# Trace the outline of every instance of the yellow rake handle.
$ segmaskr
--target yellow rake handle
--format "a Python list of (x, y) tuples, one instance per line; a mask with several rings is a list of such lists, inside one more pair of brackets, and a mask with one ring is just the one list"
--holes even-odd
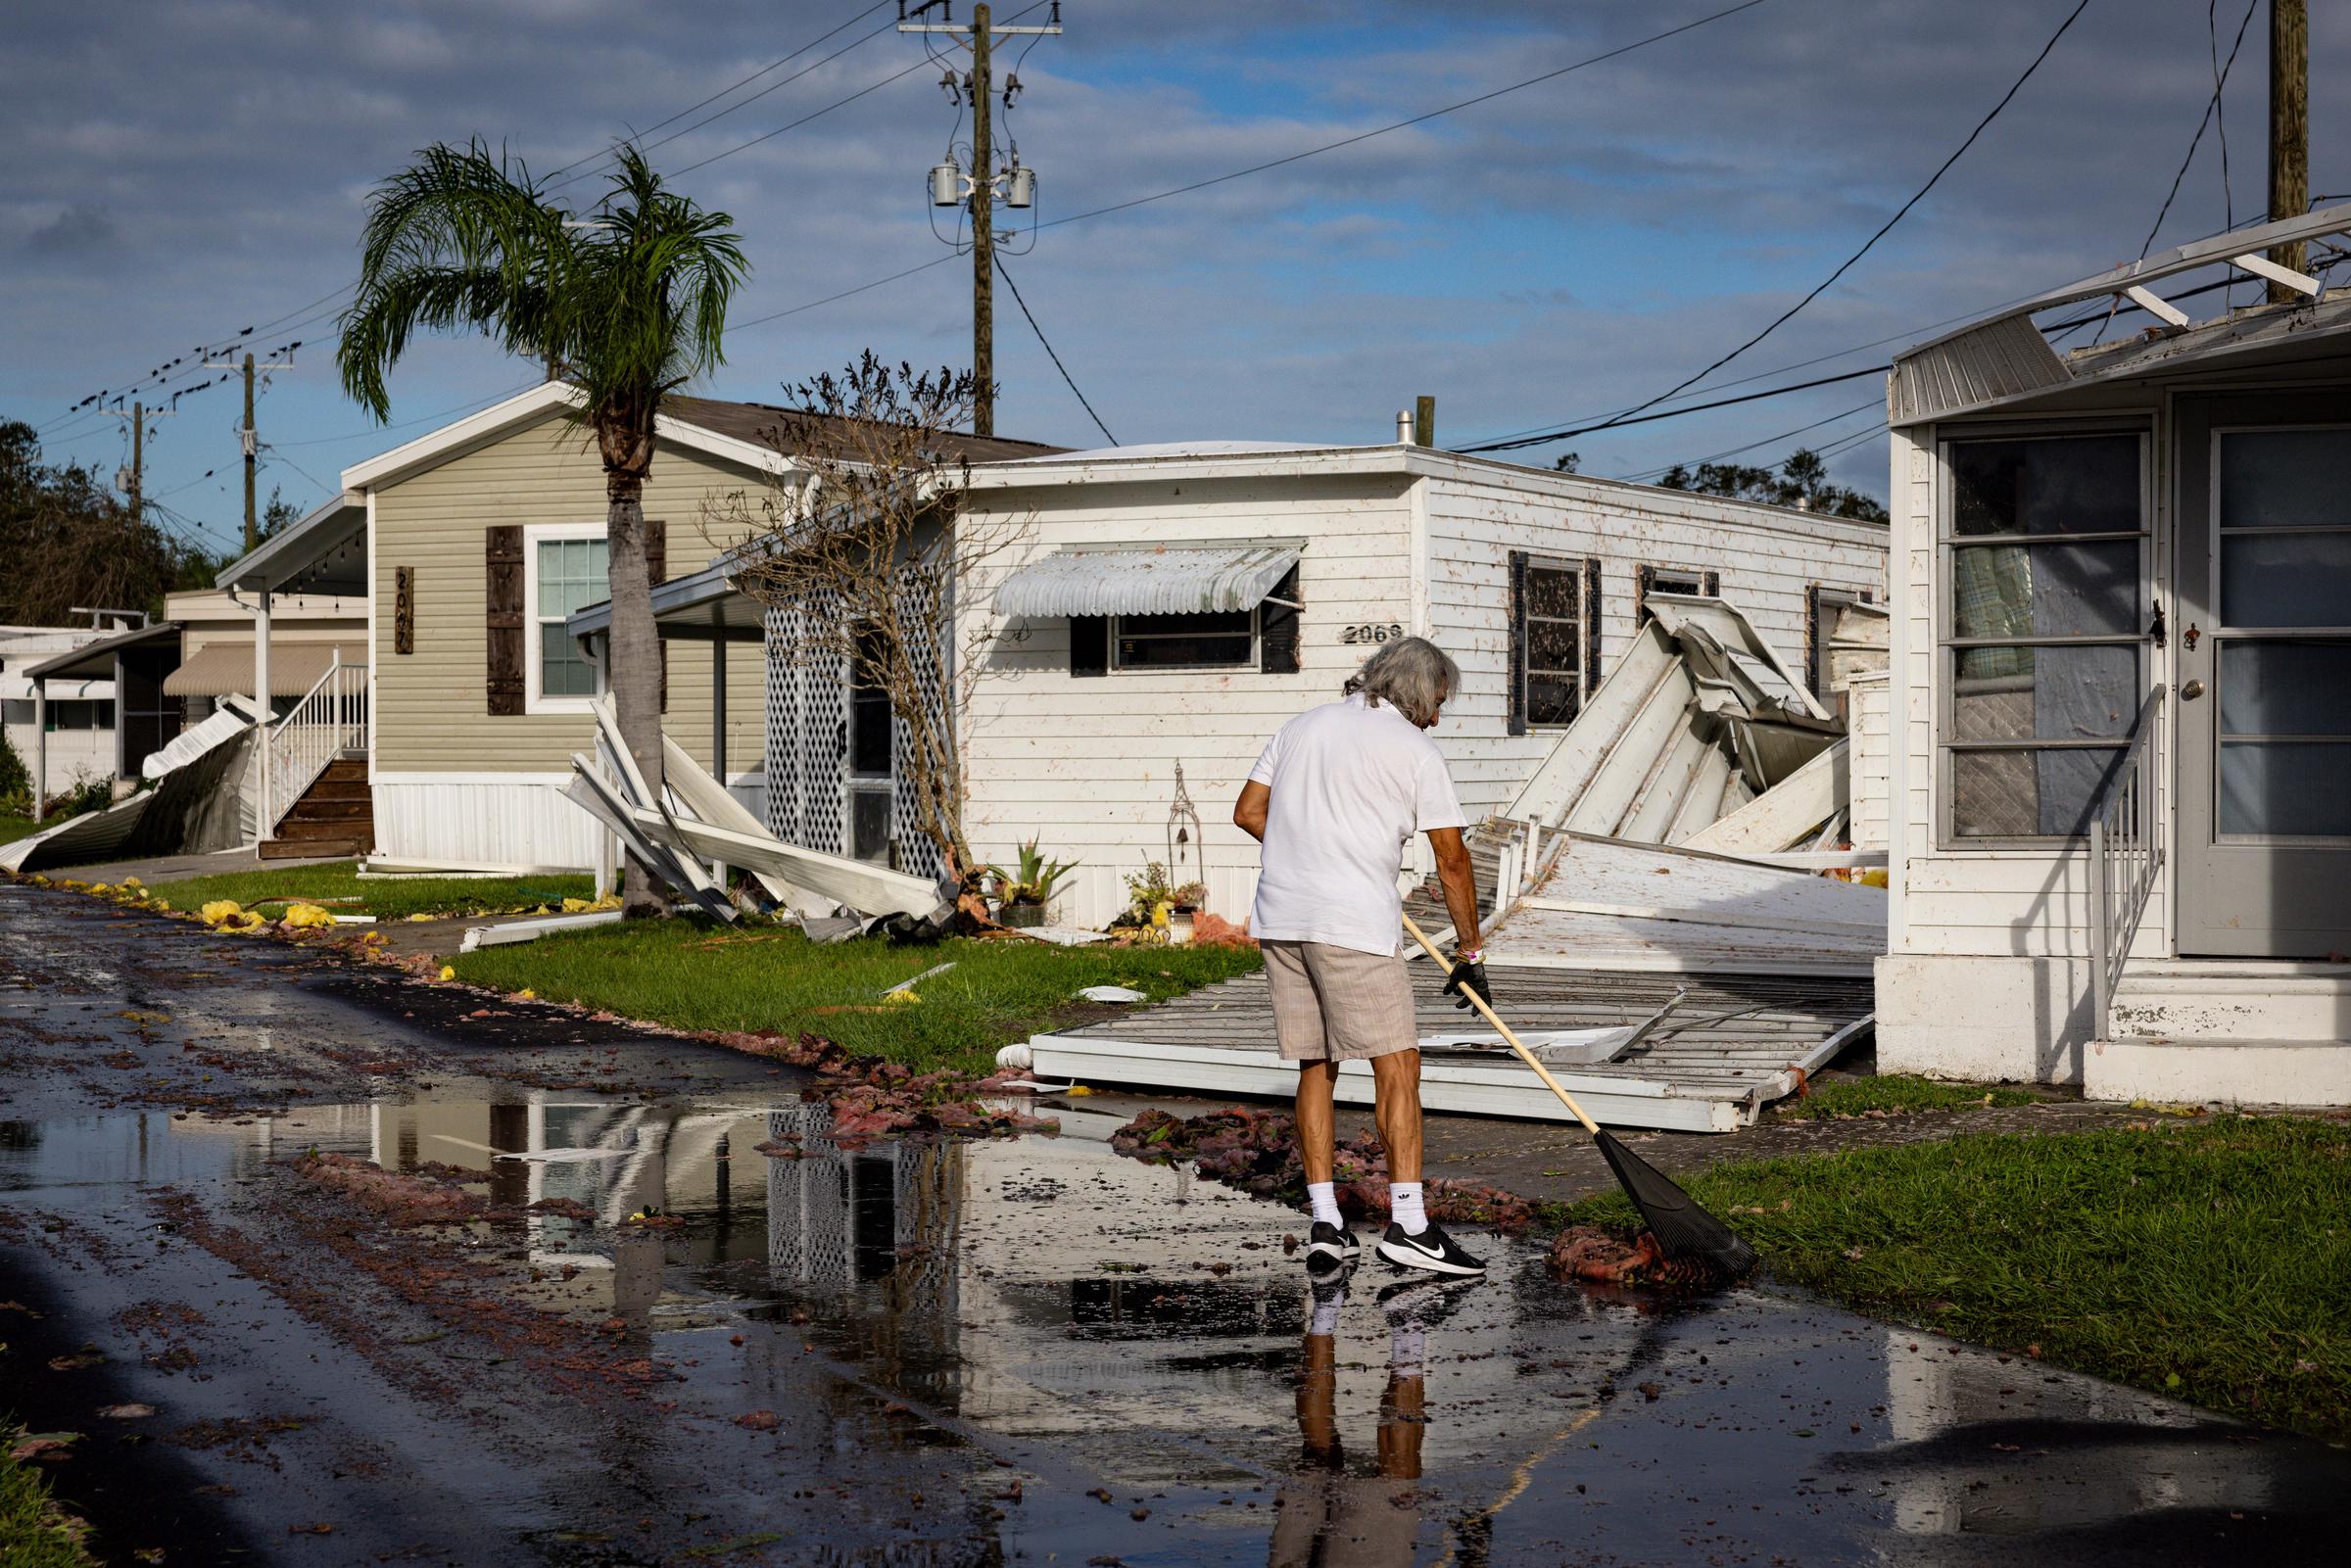
[[(1513, 1052), (1528, 1066), (1590, 1132), (1597, 1136), (1602, 1129), (1481, 997), (1465, 987), (1460, 992), (1497, 1031)], [(1403, 917), (1403, 927), (1441, 968), (1446, 967), (1446, 960), (1427, 935), (1408, 914)]]

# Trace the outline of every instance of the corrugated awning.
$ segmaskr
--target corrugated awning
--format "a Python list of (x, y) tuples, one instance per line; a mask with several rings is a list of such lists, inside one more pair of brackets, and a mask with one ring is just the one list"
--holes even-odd
[(996, 613), (1007, 616), (1053, 617), (1078, 615), (1216, 613), (1255, 609), (1301, 557), (1300, 544), (1259, 542), (1224, 544), (1204, 543), (1154, 547), (1065, 549), (1018, 569), (996, 589)]
[[(254, 651), (251, 644), (217, 643), (200, 649), (164, 680), (165, 695), (216, 697), (234, 694), (251, 694), (255, 671)], [(271, 642), (268, 676), (271, 696), (301, 696), (307, 694), (328, 669), (330, 656), (339, 655), (341, 664), (361, 665), (368, 663), (365, 643), (342, 643)]]

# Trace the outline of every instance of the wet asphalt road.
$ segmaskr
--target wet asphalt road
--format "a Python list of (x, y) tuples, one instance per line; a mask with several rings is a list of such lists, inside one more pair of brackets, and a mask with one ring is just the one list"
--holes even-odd
[[(1558, 1286), (1531, 1246), (1483, 1237), (1495, 1274), (1468, 1288), (1402, 1297), (1377, 1263), (1319, 1303), (1282, 1246), (1296, 1215), (1107, 1151), (1113, 1117), (1069, 1101), (1059, 1138), (837, 1147), (798, 1077), (728, 1052), (427, 985), (273, 944), (216, 937), (57, 893), (0, 887), (0, 1401), (37, 1429), (84, 1433), (54, 1478), (115, 1561), (159, 1548), (168, 1563), (942, 1563), (2172, 1562), (2336, 1560), (2329, 1508), (2351, 1475), (2344, 1453), (1761, 1289), (1677, 1306)], [(467, 1224), (404, 1228), (316, 1174), (376, 1169), (436, 1175), (479, 1210)]]

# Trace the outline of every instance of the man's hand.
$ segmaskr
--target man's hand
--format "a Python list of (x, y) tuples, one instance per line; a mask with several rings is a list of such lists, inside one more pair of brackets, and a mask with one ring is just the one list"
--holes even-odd
[(1456, 960), (1441, 994), (1454, 996), (1456, 1008), (1466, 1011), (1473, 1009), (1469, 997), (1472, 992), (1490, 1008), (1494, 1001), (1482, 960)]

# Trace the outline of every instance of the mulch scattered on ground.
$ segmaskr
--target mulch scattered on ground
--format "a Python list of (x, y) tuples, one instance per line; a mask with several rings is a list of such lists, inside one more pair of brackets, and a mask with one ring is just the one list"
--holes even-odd
[[(1191, 1160), (1198, 1174), (1275, 1202), (1304, 1203), (1306, 1181), (1292, 1116), (1234, 1107), (1186, 1119), (1149, 1109), (1112, 1136), (1113, 1150), (1132, 1158), (1162, 1164)], [(1426, 1212), (1441, 1223), (1477, 1225), (1512, 1235), (1524, 1232), (1537, 1218), (1531, 1203), (1484, 1182), (1439, 1178), (1423, 1184)], [(1388, 1212), (1388, 1171), (1384, 1148), (1369, 1132), (1337, 1144), (1333, 1177), (1341, 1212), (1354, 1217), (1384, 1217)]]

